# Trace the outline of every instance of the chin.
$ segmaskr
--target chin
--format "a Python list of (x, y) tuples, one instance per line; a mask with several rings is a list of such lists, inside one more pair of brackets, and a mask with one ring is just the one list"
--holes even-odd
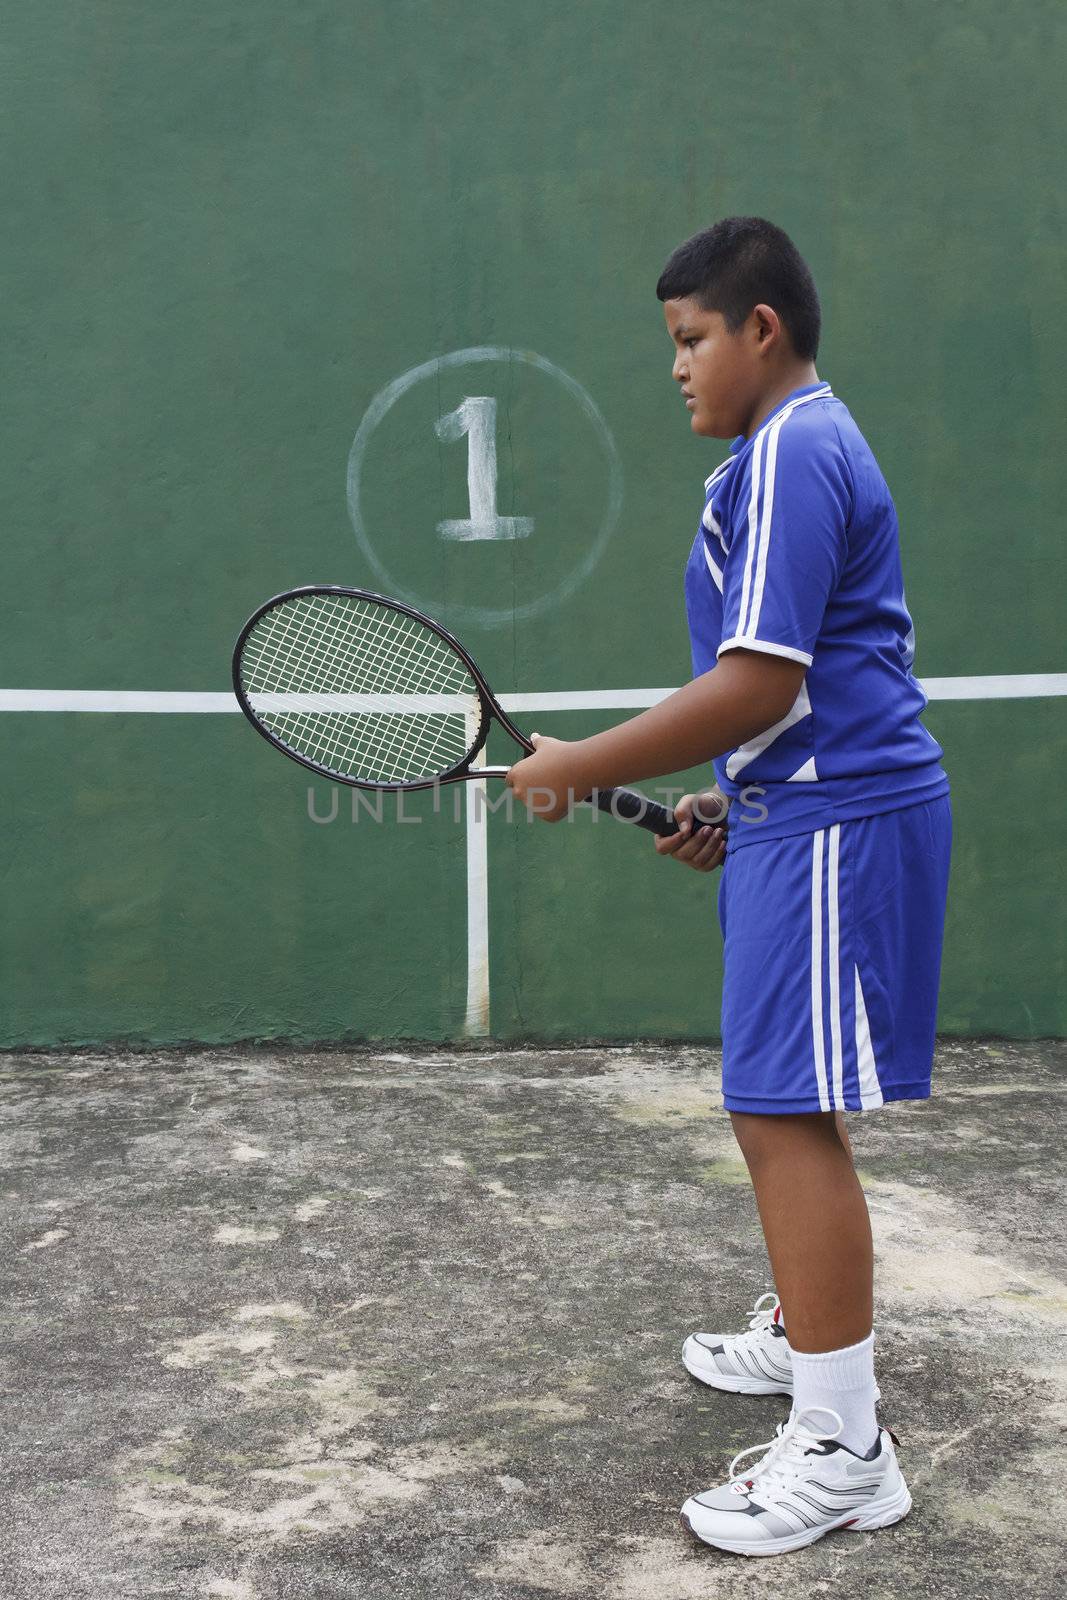
[(695, 434), (712, 439), (732, 439), (738, 431), (736, 428), (731, 431), (729, 427), (707, 418), (700, 413), (693, 413), (691, 421), (691, 431)]

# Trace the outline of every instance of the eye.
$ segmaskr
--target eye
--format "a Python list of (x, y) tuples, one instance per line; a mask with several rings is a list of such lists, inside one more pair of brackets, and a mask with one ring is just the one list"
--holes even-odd
[(689, 336), (685, 338), (684, 342), (687, 346), (695, 344), (697, 340), (695, 336)]

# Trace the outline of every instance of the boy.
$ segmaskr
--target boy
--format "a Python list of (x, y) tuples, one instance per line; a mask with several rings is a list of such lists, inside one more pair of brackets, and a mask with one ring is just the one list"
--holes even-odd
[[(753, 1183), (777, 1292), (757, 1302), (746, 1334), (691, 1334), (682, 1348), (686, 1370), (707, 1384), (738, 1393), (792, 1393), (792, 1411), (756, 1464), (685, 1501), (681, 1518), (695, 1536), (724, 1550), (763, 1556), (793, 1550), (838, 1527), (877, 1528), (898, 1521), (912, 1505), (888, 1430), (878, 1425), (873, 1357), (873, 1252), (867, 1205), (855, 1171), (842, 1113), (929, 1095), (951, 835), (950, 804), (941, 748), (919, 721), (926, 699), (911, 671), (915, 638), (904, 598), (895, 510), (882, 473), (847, 409), (815, 372), (821, 309), (811, 275), (787, 234), (762, 218), (734, 216), (695, 236), (673, 252), (657, 285), (694, 434), (732, 440), (729, 457), (706, 480), (706, 504), (684, 577), (694, 679), (659, 705), (591, 739), (566, 742), (535, 736), (535, 753), (512, 768), (508, 781), (524, 800), (534, 788), (553, 797), (538, 813), (556, 821), (576, 796), (714, 760), (718, 784), (706, 797), (686, 796), (677, 809), (683, 832), (655, 848), (706, 872), (726, 858), (718, 894), (724, 949), (723, 1096)], [(728, 830), (693, 825), (695, 801), (728, 800)]]

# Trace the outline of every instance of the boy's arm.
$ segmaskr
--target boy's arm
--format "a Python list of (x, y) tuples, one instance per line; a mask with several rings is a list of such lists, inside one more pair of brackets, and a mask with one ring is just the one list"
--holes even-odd
[(698, 677), (655, 706), (628, 721), (585, 740), (570, 742), (543, 739), (533, 755), (516, 764), (509, 772), (507, 781), (524, 801), (531, 789), (540, 791), (527, 802), (546, 820), (557, 820), (566, 813), (568, 798), (583, 799), (595, 788), (604, 789), (700, 765), (747, 742), (785, 717), (798, 696), (806, 669), (805, 664), (780, 656), (739, 648), (726, 651), (713, 670)]
[(721, 575), (723, 600), (722, 644), (716, 666), (652, 709), (604, 733), (572, 744), (540, 740), (534, 755), (510, 770), (508, 782), (524, 797), (533, 786), (553, 792), (551, 808), (536, 795), (526, 803), (550, 821), (565, 815), (568, 789), (581, 799), (593, 788), (606, 788), (697, 765), (747, 742), (781, 722), (792, 709), (813, 658), (829, 599), (840, 579), (848, 556), (848, 530), (854, 502), (851, 471), (835, 427), (832, 436), (802, 424), (788, 420), (777, 426), (767, 460), (756, 449), (746, 466), (747, 512), (737, 523)]

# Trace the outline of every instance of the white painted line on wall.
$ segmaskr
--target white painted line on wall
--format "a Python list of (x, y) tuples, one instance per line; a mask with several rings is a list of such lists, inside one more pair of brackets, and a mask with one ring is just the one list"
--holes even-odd
[(0, 690), (0, 711), (21, 712), (148, 713), (240, 713), (240, 708), (233, 694), (212, 692), (196, 693), (174, 692), (87, 690)]
[[(230, 692), (160, 692), (148, 691), (0, 689), (0, 712), (170, 713), (177, 714), (240, 714), (237, 702)], [(1067, 673), (939, 677), (919, 680), (930, 700), (983, 700), (1005, 698), (1041, 698), (1067, 695)], [(499, 696), (502, 707), (511, 712), (620, 710), (648, 708), (675, 692), (675, 688), (621, 689), (505, 694)], [(465, 704), (462, 697), (457, 697), (457, 709)]]
[[(485, 780), (465, 782), (466, 798), (467, 933), (467, 995), (464, 1031), (467, 1037), (485, 1037), (490, 1031), (489, 919), (487, 813), (485, 803)], [(478, 732), (480, 716), (467, 714), (467, 740), (472, 743)], [(485, 750), (476, 755), (474, 766), (485, 765)]]
[(961, 677), (939, 677), (920, 680), (923, 690), (931, 700), (1018, 698), (1061, 696), (1067, 694), (1067, 673), (1059, 674), (1021, 674)]
[(498, 697), (503, 708), (510, 712), (563, 711), (641, 709), (651, 707), (675, 692), (674, 688), (573, 691), (503, 694)]

